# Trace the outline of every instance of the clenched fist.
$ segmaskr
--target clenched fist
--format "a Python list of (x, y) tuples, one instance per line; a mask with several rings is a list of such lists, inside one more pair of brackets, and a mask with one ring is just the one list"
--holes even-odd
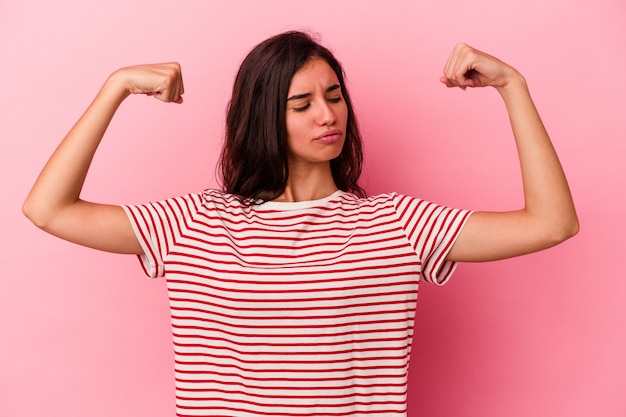
[(170, 63), (139, 65), (122, 68), (114, 72), (110, 78), (120, 82), (123, 86), (128, 94), (144, 94), (152, 96), (164, 102), (182, 103), (183, 99), (184, 89), (181, 68), (177, 62)]
[(458, 87), (464, 89), (468, 87), (481, 87), (492, 86), (498, 89), (506, 87), (513, 79), (521, 78), (521, 75), (512, 67), (492, 56), (471, 47), (462, 43), (456, 46), (450, 55), (443, 71), (444, 75), (439, 80), (449, 87)]

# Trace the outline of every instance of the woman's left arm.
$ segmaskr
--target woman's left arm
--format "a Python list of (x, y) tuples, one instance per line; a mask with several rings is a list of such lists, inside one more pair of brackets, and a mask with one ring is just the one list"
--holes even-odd
[(446, 258), (452, 261), (488, 261), (512, 257), (537, 251), (553, 246), (575, 235), (580, 228), (568, 184), (557, 155), (530, 96), (525, 79), (514, 68), (491, 56), (461, 43), (455, 48), (447, 62), (441, 81), (449, 87), (470, 88), (491, 86), (497, 89), (506, 105), (517, 147), (521, 167), (525, 204), (523, 209), (509, 212), (475, 212), (469, 219)]

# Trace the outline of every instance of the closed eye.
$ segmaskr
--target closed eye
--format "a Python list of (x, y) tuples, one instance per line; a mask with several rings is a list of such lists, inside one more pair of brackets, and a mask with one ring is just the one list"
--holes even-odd
[(302, 112), (306, 110), (310, 107), (310, 103), (308, 103), (303, 106), (299, 107), (294, 107), (293, 110), (297, 112)]
[[(296, 100), (307, 99), (313, 95), (310, 93), (304, 93), (302, 94), (297, 94), (290, 96), (287, 100), (287, 102)], [(341, 86), (338, 84), (334, 84), (326, 89), (326, 94), (334, 91), (340, 91)], [(297, 112), (302, 112), (306, 110), (310, 107), (310, 102), (304, 105), (299, 107), (294, 107), (293, 110)], [(331, 103), (337, 103), (341, 102), (343, 98), (341, 94), (337, 97), (334, 97), (326, 99)]]

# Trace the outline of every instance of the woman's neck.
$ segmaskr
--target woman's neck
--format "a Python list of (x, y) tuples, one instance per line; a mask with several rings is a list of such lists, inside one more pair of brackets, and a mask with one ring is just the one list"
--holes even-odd
[(289, 169), (289, 177), (285, 189), (281, 195), (273, 201), (281, 202), (292, 202), (316, 200), (324, 198), (332, 194), (338, 190), (333, 178), (329, 163), (320, 165), (318, 164), (290, 164)]

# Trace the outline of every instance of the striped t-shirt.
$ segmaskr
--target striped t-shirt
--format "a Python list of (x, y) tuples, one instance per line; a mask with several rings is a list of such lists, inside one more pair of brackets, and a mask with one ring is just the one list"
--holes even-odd
[(419, 280), (444, 284), (457, 265), (444, 259), (470, 214), (394, 193), (363, 198), (339, 191), (321, 200), (298, 202), (268, 202), (247, 207), (230, 194), (209, 190), (150, 204), (125, 208), (145, 253), (139, 257), (145, 273), (151, 277), (166, 276), (171, 311), (175, 357), (177, 416), (239, 416), (243, 417), (296, 416), (336, 417), (341, 416), (406, 416), (407, 374)]

